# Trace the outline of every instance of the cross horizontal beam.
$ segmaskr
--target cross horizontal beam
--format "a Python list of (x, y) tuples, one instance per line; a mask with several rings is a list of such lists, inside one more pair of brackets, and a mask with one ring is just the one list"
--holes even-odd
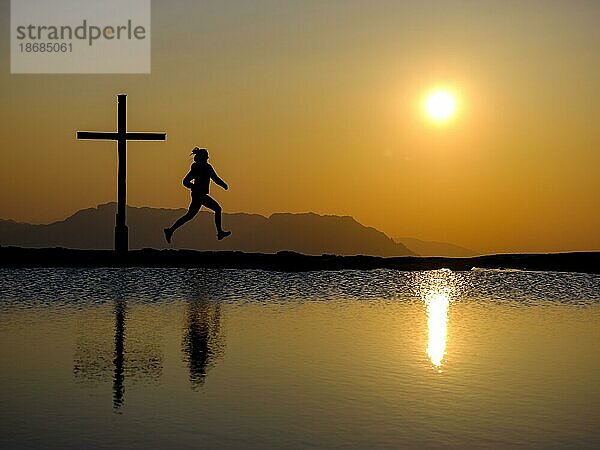
[(106, 140), (118, 140), (118, 133), (114, 132), (97, 132), (81, 131), (77, 131), (77, 139), (90, 139), (97, 140), (95, 139)]
[[(118, 140), (121, 136), (116, 132), (100, 132), (78, 131), (77, 134), (77, 139), (86, 140)], [(160, 141), (166, 140), (166, 133), (155, 133), (133, 132), (128, 132), (124, 134), (126, 140)]]
[(155, 133), (133, 132), (126, 132), (126, 140), (134, 140), (157, 141), (162, 141), (166, 140), (166, 133)]

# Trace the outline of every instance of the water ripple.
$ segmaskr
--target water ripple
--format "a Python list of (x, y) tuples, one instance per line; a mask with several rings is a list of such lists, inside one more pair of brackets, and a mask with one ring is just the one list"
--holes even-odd
[(302, 301), (355, 300), (416, 301), (423, 297), (423, 289), (446, 289), (453, 300), (472, 300), (536, 305), (542, 302), (557, 302), (584, 306), (600, 302), (600, 276), (592, 274), (485, 270), (476, 269), (468, 272), (435, 271), (407, 272), (383, 269), (368, 271), (327, 271), (292, 273), (249, 270), (188, 268), (173, 269), (155, 268), (54, 268), (48, 269), (0, 269), (0, 308), (23, 308), (49, 306), (89, 307), (121, 299), (136, 302), (164, 303), (186, 299), (201, 299), (222, 302), (279, 302)]

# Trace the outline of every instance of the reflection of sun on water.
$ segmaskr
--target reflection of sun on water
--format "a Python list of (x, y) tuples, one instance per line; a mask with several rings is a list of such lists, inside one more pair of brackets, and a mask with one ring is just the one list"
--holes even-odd
[(448, 330), (449, 310), (450, 304), (457, 296), (459, 292), (459, 286), (454, 273), (447, 269), (443, 269), (432, 271), (424, 272), (418, 275), (417, 283), (421, 298), (426, 307), (428, 340), (426, 351), (429, 359), (435, 368), (441, 373), (441, 368), (445, 361), (448, 338)]
[(427, 310), (428, 322), (428, 340), (427, 353), (432, 363), (437, 367), (441, 367), (445, 352), (446, 347), (447, 329), (449, 303), (450, 301), (448, 295), (441, 293), (430, 293), (425, 299)]

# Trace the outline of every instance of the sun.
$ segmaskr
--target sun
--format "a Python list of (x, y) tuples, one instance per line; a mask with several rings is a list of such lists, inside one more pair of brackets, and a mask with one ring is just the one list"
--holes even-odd
[(455, 115), (457, 104), (455, 96), (451, 91), (443, 89), (435, 89), (426, 96), (424, 103), (424, 108), (428, 117), (434, 121), (440, 123), (446, 122)]

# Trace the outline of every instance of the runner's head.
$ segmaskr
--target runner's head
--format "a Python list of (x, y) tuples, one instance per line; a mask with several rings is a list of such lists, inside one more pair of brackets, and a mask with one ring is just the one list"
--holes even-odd
[(203, 162), (207, 161), (209, 157), (208, 152), (205, 148), (199, 149), (201, 148), (196, 147), (192, 150), (192, 154), (194, 155), (194, 161), (197, 162)]

